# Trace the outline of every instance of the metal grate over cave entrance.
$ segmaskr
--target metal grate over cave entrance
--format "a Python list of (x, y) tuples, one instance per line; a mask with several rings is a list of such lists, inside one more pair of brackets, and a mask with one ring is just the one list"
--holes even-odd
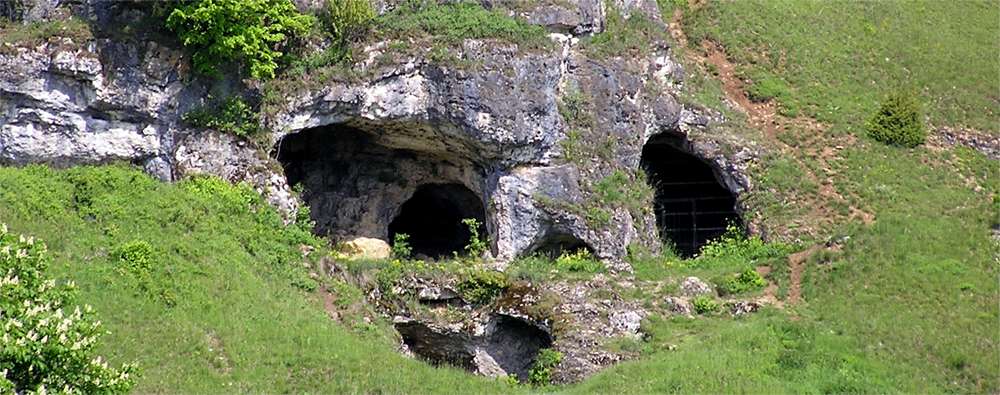
[(741, 226), (741, 220), (736, 209), (736, 197), (720, 183), (714, 170), (708, 163), (685, 151), (686, 142), (679, 137), (666, 135), (654, 137), (644, 146), (641, 159), (641, 165), (655, 191), (654, 211), (661, 238), (674, 246), (681, 255), (687, 257), (694, 256), (707, 242), (724, 234), (728, 225)]

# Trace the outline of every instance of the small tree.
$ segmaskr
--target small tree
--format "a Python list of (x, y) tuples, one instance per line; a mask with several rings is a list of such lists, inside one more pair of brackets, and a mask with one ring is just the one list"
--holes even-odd
[(372, 22), (376, 18), (376, 13), (369, 0), (327, 0), (326, 8), (332, 33), (335, 39), (343, 43), (356, 39), (367, 30)]
[(95, 321), (90, 307), (72, 307), (75, 290), (72, 284), (58, 285), (44, 275), (49, 263), (44, 245), (31, 238), (9, 234), (5, 225), (0, 225), (0, 334), (0, 393), (44, 393), (50, 391), (65, 393), (125, 393), (134, 385), (133, 371), (135, 366), (129, 364), (116, 368), (111, 367), (99, 356), (93, 357), (96, 342), (101, 333), (99, 321)]
[(915, 147), (923, 143), (926, 138), (926, 132), (923, 124), (921, 107), (914, 94), (904, 91), (893, 91), (882, 103), (878, 111), (867, 123), (867, 130), (869, 135), (876, 140), (887, 144), (908, 147)]
[(251, 76), (255, 78), (273, 78), (280, 59), (284, 54), (280, 49), (293, 37), (303, 35), (308, 32), (313, 23), (313, 17), (299, 13), (290, 0), (195, 0), (174, 8), (167, 18), (167, 26), (178, 34), (184, 45), (193, 48), (193, 63), (197, 70), (209, 74), (217, 74), (216, 66), (225, 61), (242, 61), (249, 67)]

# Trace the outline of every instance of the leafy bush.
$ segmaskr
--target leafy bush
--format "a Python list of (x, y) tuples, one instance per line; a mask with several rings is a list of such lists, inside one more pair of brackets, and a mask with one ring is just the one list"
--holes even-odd
[(358, 38), (363, 32), (369, 28), (376, 16), (376, 13), (369, 0), (327, 0), (326, 9), (331, 29), (334, 39), (342, 44)]
[(717, 239), (713, 240), (701, 248), (699, 256), (686, 264), (690, 266), (701, 266), (748, 265), (761, 260), (784, 256), (791, 252), (791, 246), (781, 243), (766, 243), (757, 236), (747, 237), (740, 228), (734, 225), (728, 225), (725, 233)]
[(479, 230), (481, 225), (478, 220), (471, 218), (462, 219), (462, 223), (467, 226), (470, 235), (468, 244), (464, 248), (468, 256), (475, 258), (481, 257), (486, 251), (488, 247), (486, 241), (481, 236)]
[(409, 242), (409, 235), (404, 233), (399, 233), (394, 236), (391, 252), (392, 256), (397, 259), (409, 259), (412, 255), (412, 248)]
[(50, 390), (68, 393), (125, 393), (133, 386), (134, 379), (131, 375), (135, 367), (129, 363), (118, 368), (109, 367), (100, 356), (93, 356), (97, 340), (102, 333), (100, 323), (94, 320), (94, 314), (90, 306), (76, 307), (70, 312), (76, 292), (72, 282), (61, 286), (44, 276), (50, 262), (44, 245), (31, 238), (9, 234), (6, 225), (0, 225), (0, 316), (0, 326), (3, 334), (0, 340), (0, 393), (45, 393)]
[(466, 274), (464, 279), (457, 284), (457, 290), (465, 300), (471, 303), (482, 304), (488, 303), (501, 294), (505, 289), (509, 287), (509, 282), (506, 273), (489, 270), (475, 270)]
[(126, 273), (148, 273), (152, 267), (154, 262), (152, 245), (145, 241), (137, 240), (125, 244), (119, 247), (113, 252), (113, 256), (117, 259), (120, 264), (118, 268), (119, 272)]
[(541, 349), (538, 354), (533, 364), (529, 370), (529, 382), (535, 385), (545, 385), (550, 383), (551, 379), (552, 369), (562, 361), (563, 353), (550, 349)]
[(279, 62), (284, 54), (281, 50), (293, 37), (304, 35), (313, 23), (313, 18), (299, 13), (291, 0), (196, 0), (183, 3), (172, 10), (167, 19), (167, 27), (176, 32), (184, 45), (193, 49), (193, 63), (197, 70), (209, 74), (218, 74), (216, 68), (221, 62), (240, 61), (249, 66), (250, 75), (257, 79), (273, 78)]
[(754, 290), (760, 289), (766, 286), (766, 281), (754, 268), (749, 268), (736, 275), (731, 276), (716, 283), (717, 287), (721, 294), (725, 295), (738, 294)]
[(260, 125), (259, 114), (254, 108), (239, 97), (231, 97), (218, 104), (205, 106), (189, 111), (182, 116), (182, 120), (194, 126), (213, 129), (240, 137), (251, 137), (263, 131)]
[(715, 299), (710, 296), (706, 295), (702, 295), (693, 299), (692, 304), (695, 311), (699, 314), (708, 314), (716, 312), (720, 309), (720, 305)]
[(915, 147), (923, 143), (926, 138), (926, 131), (923, 124), (921, 107), (915, 94), (903, 91), (894, 91), (884, 100), (878, 111), (869, 121), (866, 126), (869, 135), (876, 140), (887, 144), (908, 147)]
[(555, 266), (561, 270), (567, 270), (571, 272), (582, 272), (595, 273), (604, 269), (604, 265), (591, 254), (589, 250), (582, 248), (572, 253), (564, 251), (555, 261)]

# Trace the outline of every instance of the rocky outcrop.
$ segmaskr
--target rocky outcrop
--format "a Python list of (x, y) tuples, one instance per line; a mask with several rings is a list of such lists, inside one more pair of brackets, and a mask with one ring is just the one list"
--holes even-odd
[[(430, 184), (460, 185), (479, 198), (491, 257), (499, 268), (516, 257), (549, 249), (587, 248), (618, 272), (631, 270), (622, 259), (631, 244), (655, 251), (659, 246), (652, 200), (625, 203), (609, 201), (595, 189), (611, 176), (626, 175), (625, 187), (642, 186), (639, 165), (643, 145), (655, 136), (674, 135), (686, 151), (711, 164), (723, 185), (738, 196), (752, 188), (747, 169), (759, 154), (752, 145), (711, 134), (716, 117), (681, 105), (675, 97), (683, 85), (683, 74), (666, 42), (655, 42), (645, 55), (594, 59), (582, 39), (604, 29), (608, 6), (662, 23), (653, 0), (617, 2), (592, 0), (528, 3), (497, 0), (483, 4), (548, 29), (552, 43), (551, 48), (529, 50), (491, 40), (467, 40), (451, 54), (459, 62), (436, 60), (422, 52), (392, 57), (389, 43), (372, 43), (354, 77), (298, 86), (268, 105), (263, 123), (270, 132), (261, 146), (210, 131), (191, 129), (180, 116), (203, 102), (209, 94), (253, 94), (235, 77), (218, 82), (191, 75), (185, 54), (173, 44), (143, 39), (124, 39), (105, 23), (120, 18), (135, 22), (141, 8), (124, 3), (91, 1), (73, 5), (75, 12), (99, 27), (96, 38), (87, 42), (50, 41), (38, 46), (7, 46), (0, 53), (0, 164), (50, 163), (60, 165), (125, 161), (139, 164), (161, 179), (170, 180), (199, 172), (250, 183), (287, 214), (295, 212), (300, 202), (290, 190), (299, 183), (321, 232), (342, 240), (366, 237), (389, 241), (391, 223), (420, 187)], [(583, 97), (593, 121), (584, 134), (563, 110), (569, 97)], [(391, 9), (395, 3), (387, 0), (378, 8)], [(303, 1), (299, 5), (308, 10), (315, 2)], [(364, 143), (351, 151), (342, 147)]]

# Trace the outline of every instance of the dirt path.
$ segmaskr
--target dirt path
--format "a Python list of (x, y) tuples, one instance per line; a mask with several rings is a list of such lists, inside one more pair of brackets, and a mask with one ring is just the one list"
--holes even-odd
[(790, 255), (788, 260), (790, 271), (790, 283), (788, 295), (786, 299), (788, 303), (793, 305), (798, 303), (802, 300), (801, 293), (802, 278), (805, 267), (805, 262), (814, 254), (823, 248), (819, 245), (815, 245), (803, 251)]
[[(829, 204), (833, 202), (849, 206), (848, 219), (858, 219), (868, 225), (874, 221), (873, 215), (851, 205), (833, 186), (835, 173), (833, 162), (837, 161), (839, 151), (857, 142), (853, 135), (831, 145), (824, 134), (828, 126), (806, 116), (788, 117), (781, 114), (775, 101), (755, 102), (748, 96), (745, 82), (738, 75), (737, 67), (729, 61), (723, 48), (715, 42), (706, 40), (699, 44), (701, 51), (684, 51), (689, 62), (714, 69), (727, 99), (747, 115), (750, 126), (761, 131), (767, 142), (796, 163), (810, 182), (818, 186), (818, 193), (813, 198), (807, 195), (798, 197), (802, 205), (811, 211), (810, 217), (818, 221), (818, 225), (827, 224), (842, 215)], [(688, 39), (683, 29), (683, 9), (676, 9), (668, 26), (669, 32), (679, 46), (688, 48)], [(782, 133), (796, 133), (795, 139), (802, 142), (793, 148), (777, 137)], [(820, 174), (800, 158), (804, 155), (817, 161)], [(701, 2), (694, 2), (691, 7), (699, 7)], [(811, 234), (818, 233), (818, 229), (812, 229)]]

